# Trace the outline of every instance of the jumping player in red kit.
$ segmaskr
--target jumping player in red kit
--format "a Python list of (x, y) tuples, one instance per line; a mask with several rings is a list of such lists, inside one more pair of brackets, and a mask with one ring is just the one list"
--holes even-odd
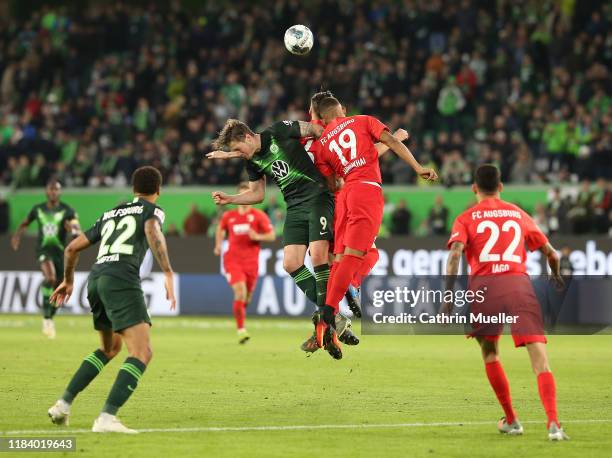
[(339, 309), (339, 303), (364, 262), (364, 256), (372, 246), (382, 223), (384, 201), (381, 186), (382, 182), (375, 143), (380, 142), (386, 145), (413, 168), (418, 175), (428, 180), (438, 179), (434, 170), (422, 167), (403, 143), (392, 136), (387, 127), (374, 117), (364, 115), (345, 117), (344, 111), (338, 100), (329, 96), (319, 102), (319, 112), (325, 127), (323, 134), (313, 145), (315, 160), (320, 171), (326, 176), (334, 174), (344, 180), (344, 184), (336, 200), (334, 224), (334, 253), (336, 257), (328, 284), (326, 304), (322, 309), (322, 318), (317, 325), (316, 332), (317, 344), (327, 350), (335, 359), (342, 358), (342, 351), (334, 329), (334, 317)]
[[(355, 317), (361, 318), (360, 293), (360, 288), (362, 280), (369, 274), (379, 259), (379, 254), (374, 242), (365, 255), (360, 269), (356, 274), (351, 283), (345, 295), (349, 308)], [(319, 110), (319, 102), (326, 98), (333, 97), (332, 91), (326, 90), (313, 94), (309, 108), (310, 122), (314, 124), (324, 126)], [(324, 174), (327, 166), (323, 165), (315, 160), (316, 148), (311, 148), (316, 140), (316, 138), (303, 138), (301, 141), (306, 151), (322, 174)], [(301, 345), (301, 349), (306, 352), (316, 352), (319, 348), (316, 339), (316, 331)], [(336, 201), (343, 181), (332, 174), (326, 177), (329, 185), (334, 195)], [(408, 140), (409, 134), (403, 129), (398, 129), (394, 132), (393, 136), (400, 141)], [(379, 157), (389, 150), (388, 146), (380, 142), (375, 144), (376, 149)], [(313, 314), (313, 323), (316, 325), (320, 318), (320, 314), (318, 310)], [(330, 250), (330, 265), (333, 265), (334, 255)], [(340, 337), (341, 342), (349, 344), (350, 340)], [(343, 111), (345, 114), (346, 110), (343, 106)], [(338, 321), (338, 314), (335, 319)]]
[[(263, 211), (255, 209), (248, 205), (239, 205), (237, 209), (230, 210), (224, 213), (216, 230), (214, 254), (220, 256), (222, 242), (227, 234), (229, 246), (223, 258), (227, 281), (232, 288), (234, 294), (233, 311), (236, 321), (239, 343), (243, 344), (248, 341), (250, 337), (245, 327), (246, 308), (250, 301), (257, 282), (259, 266), (260, 242), (270, 242), (275, 240), (275, 233), (272, 225), (268, 217)], [(239, 183), (239, 193), (249, 188), (248, 183)]]
[[(448, 245), (450, 252), (447, 264), (447, 291), (452, 291), (464, 250), (470, 269), (470, 289), (480, 289), (485, 291), (485, 300), (477, 309), (488, 314), (497, 309), (501, 311), (512, 310), (517, 318), (511, 328), (515, 346), (527, 348), (533, 370), (536, 375), (540, 398), (547, 416), (548, 436), (550, 440), (568, 440), (560, 425), (557, 416), (555, 380), (550, 370), (548, 361), (540, 307), (526, 272), (526, 244), (529, 251), (539, 250), (546, 256), (554, 281), (562, 285), (559, 257), (547, 239), (528, 214), (518, 207), (499, 199), (502, 188), (499, 170), (495, 166), (486, 164), (479, 167), (475, 173), (475, 182), (472, 188), (477, 197), (478, 203), (457, 217), (454, 223)], [(499, 358), (498, 340), (504, 325), (485, 326), (475, 323), (470, 337), (475, 337), (481, 348), (488, 379), (505, 413), (498, 425), (499, 432), (518, 436), (524, 432), (513, 408), (508, 381)], [(442, 313), (450, 314), (453, 303), (444, 303)], [(486, 290), (480, 287), (487, 284)]]

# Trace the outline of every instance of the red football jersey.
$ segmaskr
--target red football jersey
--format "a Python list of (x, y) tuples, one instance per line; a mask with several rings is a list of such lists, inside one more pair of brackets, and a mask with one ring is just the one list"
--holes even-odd
[(525, 243), (530, 251), (538, 249), (548, 242), (547, 238), (533, 221), (529, 215), (517, 206), (496, 198), (487, 198), (458, 216), (454, 222), (450, 238), (448, 242), (448, 248), (454, 242), (461, 242), (465, 244), (465, 251), (471, 275), (484, 275), (514, 273), (526, 273), (526, 254)]
[(249, 232), (252, 228), (256, 233), (268, 233), (274, 229), (268, 217), (263, 211), (252, 208), (241, 214), (238, 209), (230, 210), (224, 213), (219, 224), (223, 230), (227, 232), (228, 236), (229, 247), (224, 256), (224, 263), (238, 262), (243, 263), (257, 261), (260, 249), (260, 242), (254, 241), (249, 237)]
[(359, 115), (350, 117), (337, 118), (327, 125), (322, 135), (313, 145), (315, 152), (315, 164), (324, 176), (329, 176), (333, 173), (344, 179), (346, 183), (358, 181), (365, 181), (377, 183), (382, 183), (377, 151), (374, 144), (379, 141), (381, 133), (388, 129), (383, 123), (373, 117), (365, 115)]

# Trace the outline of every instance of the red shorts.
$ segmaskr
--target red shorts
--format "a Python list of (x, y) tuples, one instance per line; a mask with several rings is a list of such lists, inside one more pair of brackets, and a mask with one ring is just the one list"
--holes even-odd
[[(473, 303), (470, 308), (471, 315), (496, 316), (503, 314), (515, 322), (509, 323), (515, 347), (519, 347), (538, 342), (548, 343), (544, 333), (544, 328), (540, 305), (534, 291), (528, 276), (524, 275), (490, 275), (492, 276), (473, 277), (470, 282), (470, 289), (475, 291), (479, 290), (484, 291), (484, 301), (480, 303)], [(504, 324), (496, 323), (476, 323), (472, 322), (472, 331), (467, 337), (474, 337), (479, 336), (489, 341), (497, 341), (503, 332)]]
[(224, 265), (226, 273), (225, 275), (228, 282), (231, 285), (242, 282), (246, 282), (247, 291), (251, 294), (255, 289), (258, 277), (258, 264), (243, 264), (231, 263)]
[(336, 203), (334, 223), (334, 254), (344, 253), (346, 247), (365, 252), (371, 248), (378, 234), (382, 223), (384, 204), (382, 188), (377, 185), (360, 182), (347, 183), (341, 190), (336, 199)]

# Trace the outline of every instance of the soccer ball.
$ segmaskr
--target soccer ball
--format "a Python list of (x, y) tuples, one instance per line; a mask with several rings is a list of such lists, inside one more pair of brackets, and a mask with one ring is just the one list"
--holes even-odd
[(309, 53), (313, 46), (314, 40), (313, 34), (309, 28), (303, 25), (294, 25), (286, 30), (284, 37), (284, 43), (287, 50), (293, 54), (302, 55)]

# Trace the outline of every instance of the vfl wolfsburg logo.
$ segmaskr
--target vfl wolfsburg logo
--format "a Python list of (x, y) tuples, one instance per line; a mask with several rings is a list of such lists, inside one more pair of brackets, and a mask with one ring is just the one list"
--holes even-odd
[(285, 161), (279, 160), (275, 160), (271, 165), (271, 171), (275, 178), (280, 180), (281, 179), (285, 178), (289, 173), (289, 166)]
[(274, 154), (277, 154), (279, 152), (279, 148), (277, 144), (273, 143), (269, 148), (270, 152)]
[(54, 223), (45, 223), (42, 227), (42, 232), (45, 238), (49, 237), (54, 237), (58, 235), (58, 228), (56, 224)]

